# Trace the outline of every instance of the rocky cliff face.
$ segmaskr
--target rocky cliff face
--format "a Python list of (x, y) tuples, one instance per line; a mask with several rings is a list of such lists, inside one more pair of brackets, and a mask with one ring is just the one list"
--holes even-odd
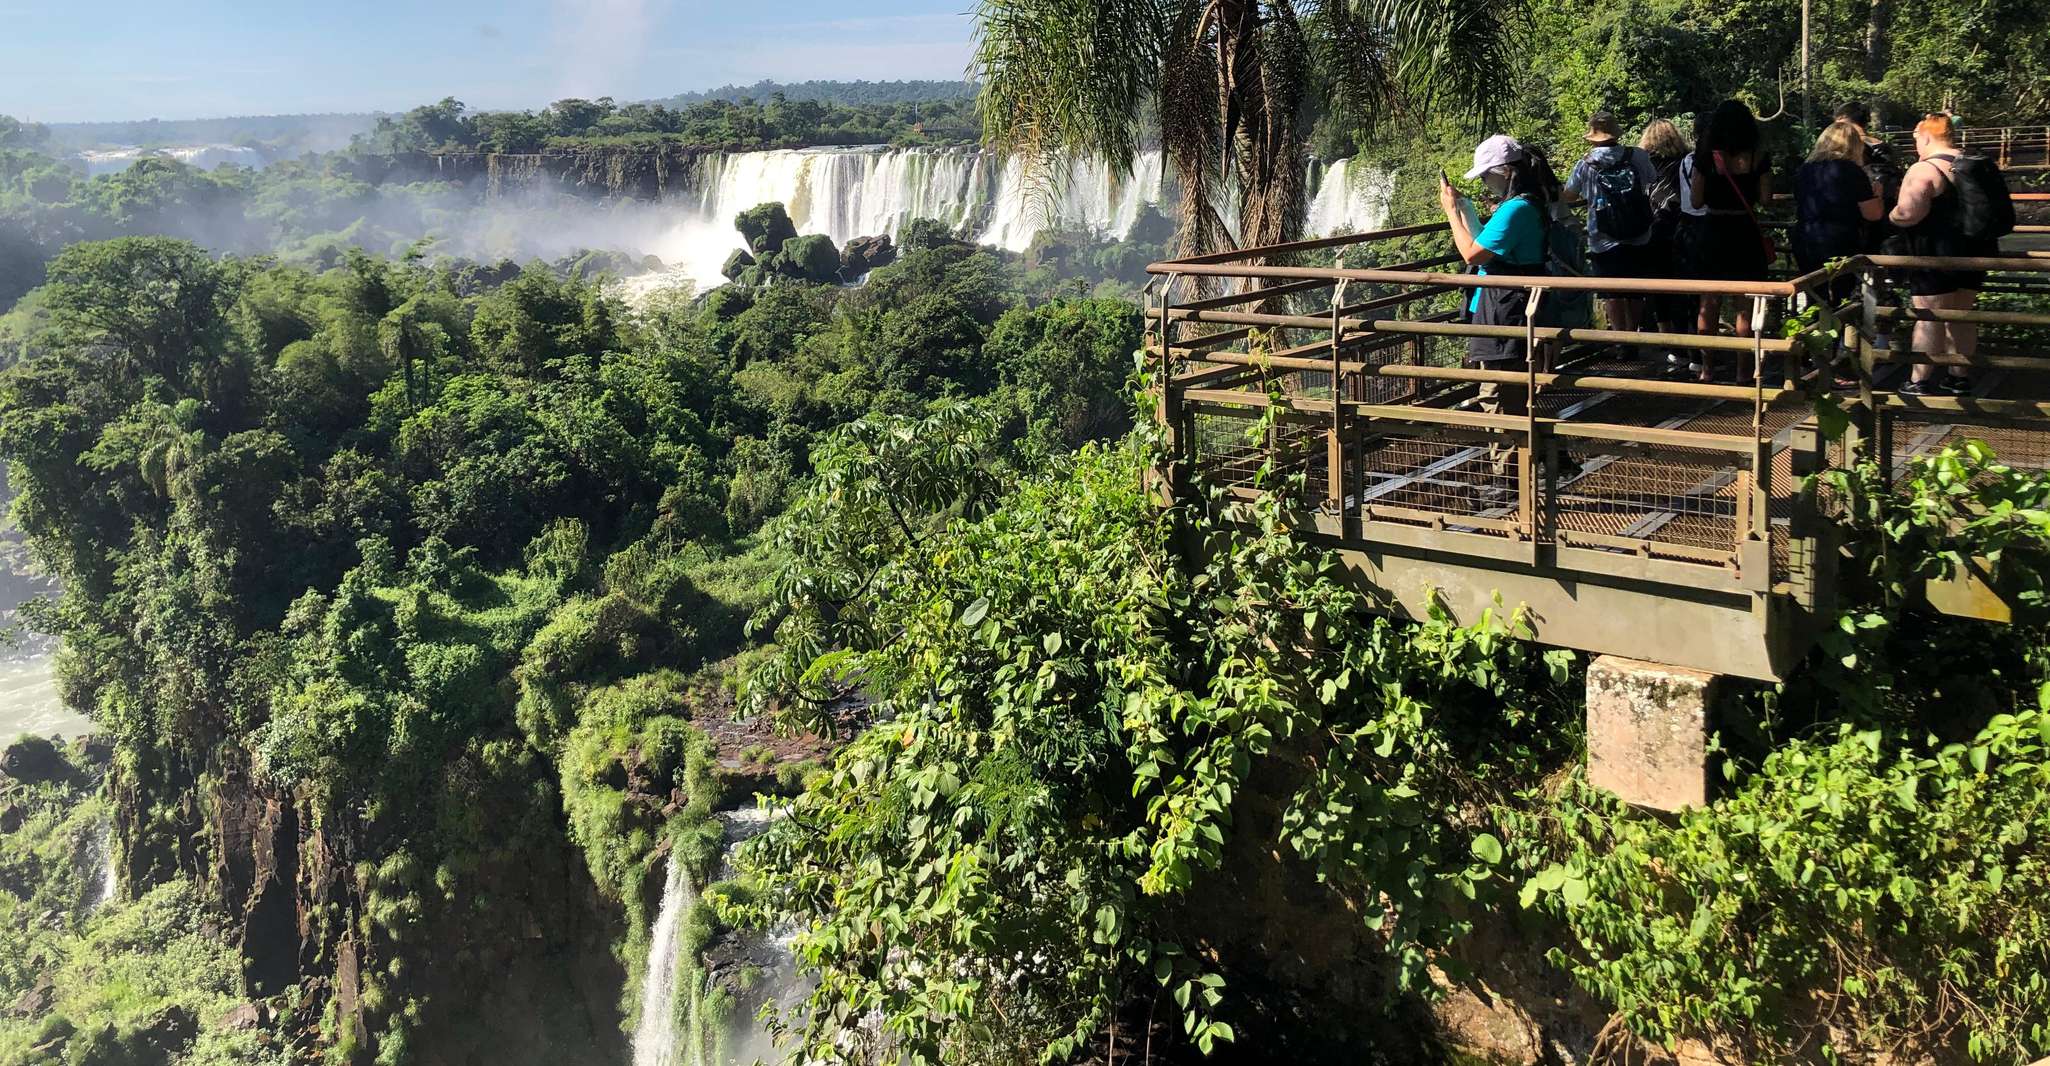
[[(616, 1000), (625, 975), (610, 946), (619, 938), (621, 915), (600, 899), (580, 858), (558, 831), (536, 845), (537, 811), (512, 795), (504, 808), (478, 813), (511, 819), (499, 829), (506, 846), (471, 852), (424, 875), (357, 860), (368, 849), (348, 811), (320, 811), (312, 802), (254, 781), (244, 765), (221, 765), (195, 776), (128, 758), (117, 765), (111, 787), (123, 850), (122, 878), (135, 887), (179, 876), (191, 879), (227, 920), (218, 935), (240, 952), (252, 1018), (265, 1019), (298, 1054), (338, 1053), (342, 1061), (365, 1062), (394, 1038), (422, 1052), (421, 1062), (618, 1063), (625, 1055)], [(527, 793), (554, 800), (545, 780), (529, 780)], [(153, 809), (150, 796), (187, 797)]]
[(374, 182), (450, 181), (469, 186), (486, 195), (498, 196), (524, 188), (547, 187), (582, 195), (653, 201), (697, 188), (704, 162), (717, 154), (711, 150), (673, 145), (625, 145), (558, 150), (529, 154), (469, 152), (461, 153), (412, 153), (356, 159), (352, 164), (357, 177)]

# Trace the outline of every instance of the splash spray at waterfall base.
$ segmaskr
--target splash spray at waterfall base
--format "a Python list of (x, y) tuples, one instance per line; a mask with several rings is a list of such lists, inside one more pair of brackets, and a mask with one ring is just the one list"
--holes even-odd
[[(639, 1020), (632, 1043), (632, 1066), (742, 1066), (758, 1061), (779, 1062), (779, 1051), (755, 1016), (764, 1003), (788, 1008), (806, 989), (795, 967), (789, 930), (767, 933), (733, 930), (721, 934), (710, 944), (693, 947), (688, 934), (696, 908), (710, 906), (682, 863), (671, 856), (662, 902), (651, 933), (646, 969), (642, 977)], [(767, 828), (780, 813), (771, 808), (754, 808), (716, 812), (727, 842), (717, 875), (722, 880), (736, 875), (731, 859), (737, 846)]]

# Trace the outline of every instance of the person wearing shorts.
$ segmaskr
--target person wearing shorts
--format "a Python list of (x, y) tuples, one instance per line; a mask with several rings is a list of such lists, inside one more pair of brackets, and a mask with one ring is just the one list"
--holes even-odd
[[(1906, 252), (1919, 256), (1956, 257), (1986, 257), (1998, 254), (1998, 243), (1968, 240), (1959, 230), (1959, 199), (1952, 168), (1959, 154), (1952, 120), (1948, 115), (1931, 114), (1915, 127), (1914, 136), (1919, 158), (1903, 179), (1899, 200), (1889, 217)], [(1913, 306), (1919, 310), (1971, 310), (1987, 276), (1984, 271), (1917, 269), (1906, 271)], [(1975, 323), (1917, 320), (1914, 325), (1912, 351), (1926, 356), (1969, 358), (1976, 353), (1977, 327)], [(1967, 366), (1953, 365), (1946, 374), (1934, 363), (1918, 363), (1901, 392), (1911, 395), (1942, 393), (1963, 394), (1971, 390)]]
[[(1597, 277), (1640, 278), (1659, 276), (1657, 265), (1647, 261), (1655, 227), (1649, 192), (1659, 179), (1658, 171), (1646, 150), (1620, 144), (1620, 126), (1613, 114), (1599, 110), (1590, 118), (1585, 138), (1592, 148), (1573, 168), (1564, 186), (1564, 202), (1589, 204), (1587, 228), (1590, 270)], [(1604, 314), (1610, 329), (1633, 331), (1643, 328), (1646, 302), (1638, 294), (1603, 293)], [(1612, 197), (1629, 201), (1611, 214), (1628, 218), (1636, 232), (1612, 233), (1605, 230), (1599, 202)]]

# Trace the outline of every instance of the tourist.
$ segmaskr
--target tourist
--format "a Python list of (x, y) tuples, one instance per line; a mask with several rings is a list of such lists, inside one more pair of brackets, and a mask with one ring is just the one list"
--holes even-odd
[[(1648, 123), (1640, 137), (1639, 146), (1649, 157), (1657, 177), (1648, 191), (1654, 214), (1652, 233), (1643, 254), (1648, 277), (1677, 278), (1688, 276), (1682, 272), (1679, 250), (1681, 222), (1686, 218), (1687, 192), (1681, 171), (1692, 149), (1673, 122), (1662, 118)], [(1656, 294), (1646, 298), (1644, 326), (1664, 333), (1684, 334), (1692, 331), (1698, 311), (1694, 298), (1685, 294)], [(1684, 369), (1686, 361), (1678, 352), (1667, 352), (1667, 361), (1674, 370)]]
[[(1652, 239), (1655, 217), (1650, 191), (1659, 176), (1648, 152), (1620, 144), (1620, 125), (1612, 113), (1598, 110), (1591, 117), (1583, 139), (1592, 147), (1572, 169), (1564, 185), (1564, 202), (1588, 204), (1586, 227), (1591, 274), (1607, 278), (1647, 278), (1653, 271), (1645, 252)], [(1634, 332), (1642, 327), (1644, 301), (1629, 293), (1603, 293), (1604, 316), (1610, 329)]]
[[(1763, 150), (1756, 116), (1740, 100), (1726, 100), (1712, 114), (1704, 137), (1697, 142), (1691, 185), (1693, 201), (1705, 209), (1695, 273), (1706, 280), (1765, 281), (1775, 253), (1773, 243), (1758, 219), (1756, 206), (1767, 201), (1771, 193), (1771, 156)], [(1711, 335), (1720, 331), (1721, 297), (1702, 296), (1698, 321), (1700, 333)], [(1740, 298), (1735, 311), (1735, 335), (1742, 337), (1752, 336), (1751, 302)], [(1699, 380), (1712, 381), (1715, 377), (1712, 361), (1704, 352)], [(1758, 368), (1753, 367), (1738, 376), (1744, 380)]]
[[(1547, 207), (1545, 182), (1522, 145), (1504, 134), (1488, 137), (1476, 148), (1467, 180), (1481, 179), (1489, 196), (1501, 205), (1481, 224), (1469, 203), (1441, 175), (1440, 200), (1458, 255), (1482, 275), (1533, 276), (1547, 274)], [(1524, 327), (1529, 292), (1523, 288), (1475, 288), (1467, 308), (1473, 324)], [(1523, 337), (1469, 337), (1468, 361), (1488, 370), (1522, 370), (1528, 355)], [(1481, 385), (1480, 405), (1485, 411), (1523, 413), (1522, 390), (1511, 389), (1508, 401), (1494, 384)]]
[[(1850, 121), (1838, 120), (1822, 131), (1809, 158), (1795, 174), (1796, 221), (1792, 236), (1792, 250), (1800, 272), (1815, 271), (1833, 260), (1857, 255), (1865, 250), (1869, 226), (1882, 217), (1881, 193), (1864, 167), (1866, 144), (1860, 128)], [(1832, 307), (1842, 304), (1857, 289), (1857, 275), (1848, 273), (1832, 280), (1827, 291)]]
[(1853, 123), (1865, 148), (1863, 167), (1881, 194), (1882, 218), (1869, 227), (1867, 250), (1876, 250), (1887, 229), (1884, 217), (1898, 202), (1899, 191), (1906, 169), (1893, 145), (1872, 135), (1872, 116), (1869, 107), (1861, 101), (1850, 101), (1836, 108), (1835, 120)]
[[(1682, 157), (1677, 170), (1678, 216), (1674, 237), (1672, 267), (1674, 277), (1696, 279), (1703, 277), (1702, 252), (1708, 217), (1707, 208), (1696, 200), (1693, 192), (1697, 160), (1697, 151), (1691, 147)], [(1697, 296), (1681, 294), (1674, 299), (1674, 309), (1683, 313), (1686, 327), (1682, 332), (1694, 332), (1698, 325), (1701, 301)], [(1690, 349), (1670, 368), (1673, 376), (1682, 378), (1697, 375), (1702, 369), (1700, 349)], [(1693, 117), (1691, 142), (1698, 147), (1706, 138), (1709, 120), (1709, 112), (1697, 111)]]
[[(1915, 127), (1914, 138), (1918, 159), (1903, 178), (1899, 200), (1889, 219), (1899, 231), (1899, 249), (1909, 255), (1978, 257), (1998, 255), (1998, 241), (1973, 240), (1961, 232), (1956, 166), (1959, 156), (1953, 121), (1949, 115), (1930, 114)], [(1914, 308), (1924, 311), (1973, 309), (1985, 272), (1916, 269), (1905, 272)], [(1912, 351), (1934, 358), (1972, 356), (1976, 350), (1976, 323), (1916, 320), (1913, 330)], [(1945, 375), (1932, 363), (1918, 363), (1900, 392), (1911, 395), (1969, 392), (1970, 380), (1966, 366), (1952, 366)]]

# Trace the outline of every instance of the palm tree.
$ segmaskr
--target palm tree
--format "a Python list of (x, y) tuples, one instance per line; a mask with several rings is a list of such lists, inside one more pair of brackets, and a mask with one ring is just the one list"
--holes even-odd
[(206, 432), (199, 426), (201, 409), (198, 401), (188, 398), (173, 405), (151, 404), (145, 411), (147, 423), (143, 438), (143, 448), (137, 459), (143, 479), (160, 498), (170, 498), (185, 487), (191, 468), (212, 449)]
[(1179, 191), (1179, 242), (1181, 255), (1277, 243), (1298, 237), (1306, 205), (1306, 95), (1313, 81), (1330, 86), (1330, 104), (1365, 130), (1393, 115), (1416, 115), (1442, 107), (1478, 120), (1491, 117), (1491, 89), (1506, 72), (1520, 0), (981, 0), (973, 68), (982, 85), (979, 105), (986, 139), (1002, 152), (1023, 156), (1041, 188), (1053, 186), (1067, 160), (1090, 157), (1127, 172), (1139, 150), (1148, 107), (1157, 108), (1161, 144)]

